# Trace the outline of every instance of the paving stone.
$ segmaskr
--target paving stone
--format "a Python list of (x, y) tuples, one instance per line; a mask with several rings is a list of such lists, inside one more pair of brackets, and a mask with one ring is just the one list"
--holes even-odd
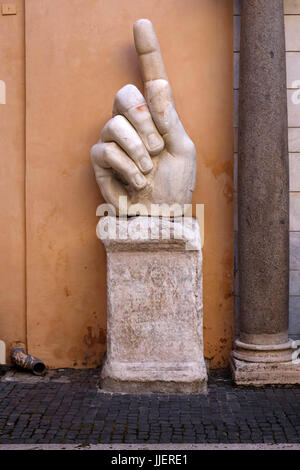
[[(208, 395), (127, 395), (98, 393), (98, 374), (93, 370), (78, 371), (72, 370), (51, 371), (48, 382), (35, 381), (30, 383), (27, 375), (25, 385), (21, 380), (21, 375), (10, 374), (10, 381), (0, 380), (0, 444), (41, 443), (168, 443), (287, 443), (300, 443), (300, 387), (239, 388), (233, 384), (230, 378), (217, 372), (209, 378)], [(61, 378), (69, 381), (61, 384)]]

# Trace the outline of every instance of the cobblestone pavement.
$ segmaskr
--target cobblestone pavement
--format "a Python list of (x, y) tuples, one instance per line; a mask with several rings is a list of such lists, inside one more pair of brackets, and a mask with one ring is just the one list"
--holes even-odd
[(241, 388), (234, 386), (230, 379), (216, 374), (210, 377), (208, 395), (163, 395), (159, 394), (143, 395), (111, 394), (99, 391), (97, 387), (99, 371), (95, 370), (76, 371), (72, 370), (49, 371), (45, 378), (38, 378), (24, 372), (17, 373), (9, 372), (0, 380), (0, 444), (46, 443), (61, 444), (133, 443), (137, 444), (167, 443), (300, 443), (300, 387), (283, 387)]

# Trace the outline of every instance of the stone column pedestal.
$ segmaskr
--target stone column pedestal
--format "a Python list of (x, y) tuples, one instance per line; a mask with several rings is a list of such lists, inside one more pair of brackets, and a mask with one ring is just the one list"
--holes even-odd
[[(152, 392), (165, 393), (206, 393), (207, 374), (203, 355), (202, 296), (202, 260), (199, 227), (195, 219), (190, 219), (189, 226), (184, 227), (181, 221), (151, 217), (137, 217), (126, 219), (108, 217), (101, 219), (97, 227), (97, 234), (104, 244), (107, 252), (107, 354), (101, 375), (101, 388), (108, 391), (135, 393), (147, 393)], [(182, 238), (173, 238), (182, 231)]]
[(230, 362), (233, 378), (236, 384), (241, 385), (248, 385), (261, 386), (269, 384), (300, 384), (300, 361), (298, 357), (300, 353), (300, 344), (298, 345), (296, 341), (289, 340), (285, 343), (279, 344), (262, 345), (244, 343), (239, 340), (235, 340), (235, 348), (232, 353), (232, 357)]

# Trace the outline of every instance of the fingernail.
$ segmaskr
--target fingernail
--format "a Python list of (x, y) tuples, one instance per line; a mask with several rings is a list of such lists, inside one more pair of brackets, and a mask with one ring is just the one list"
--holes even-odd
[(162, 143), (160, 138), (159, 137), (156, 133), (151, 133), (153, 134), (148, 135), (148, 144), (150, 149), (154, 149), (160, 146), (161, 146)]
[(140, 174), (138, 174), (140, 173), (136, 174), (134, 178), (135, 184), (139, 187), (144, 186), (146, 182), (145, 178)]
[(150, 158), (144, 157), (140, 162), (140, 166), (143, 172), (148, 172), (153, 168), (153, 164)]

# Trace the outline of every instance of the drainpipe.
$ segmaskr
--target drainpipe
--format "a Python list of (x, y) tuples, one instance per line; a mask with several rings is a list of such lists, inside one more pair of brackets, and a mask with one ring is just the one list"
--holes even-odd
[(46, 367), (44, 363), (39, 359), (27, 354), (23, 348), (17, 347), (12, 350), (11, 357), (13, 363), (17, 366), (23, 369), (29, 370), (30, 371), (35, 375), (41, 376), (45, 373)]

